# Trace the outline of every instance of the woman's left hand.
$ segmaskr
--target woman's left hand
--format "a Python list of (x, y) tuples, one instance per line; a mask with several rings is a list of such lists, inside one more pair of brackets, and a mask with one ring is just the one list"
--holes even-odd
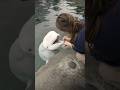
[(68, 47), (72, 48), (73, 46), (73, 44), (67, 41), (64, 41), (64, 46), (70, 48)]

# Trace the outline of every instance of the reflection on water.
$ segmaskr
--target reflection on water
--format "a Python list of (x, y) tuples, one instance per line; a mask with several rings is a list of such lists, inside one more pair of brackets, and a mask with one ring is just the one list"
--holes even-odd
[(35, 52), (36, 54), (35, 59), (36, 71), (43, 63), (44, 65), (44, 62), (40, 60), (40, 58), (38, 54), (38, 47), (46, 33), (51, 30), (54, 30), (61, 34), (63, 34), (63, 32), (61, 32), (58, 30), (57, 29), (55, 26), (56, 17), (61, 13), (66, 12), (64, 13), (69, 13), (77, 17), (82, 18), (84, 17), (84, 12), (85, 6), (84, 8), (85, 4), (84, 6), (85, 2), (85, 0), (36, 0), (35, 5), (36, 5), (35, 10), (35, 25), (36, 23), (35, 28)]
[(47, 20), (46, 17), (48, 14), (53, 13), (55, 14), (53, 15), (57, 15), (62, 12), (68, 12), (74, 14), (79, 14), (79, 16), (82, 15), (84, 15), (84, 11), (85, 7), (84, 9), (85, 4), (85, 0), (36, 0), (35, 6), (36, 4), (35, 13), (35, 23), (37, 24), (42, 22), (46, 20)]

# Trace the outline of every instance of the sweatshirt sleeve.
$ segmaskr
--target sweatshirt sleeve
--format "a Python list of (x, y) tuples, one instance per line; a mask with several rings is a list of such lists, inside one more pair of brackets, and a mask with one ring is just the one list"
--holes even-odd
[(84, 29), (80, 30), (80, 32), (78, 34), (74, 43), (74, 50), (79, 53), (83, 53), (84, 55), (85, 51), (85, 29)]

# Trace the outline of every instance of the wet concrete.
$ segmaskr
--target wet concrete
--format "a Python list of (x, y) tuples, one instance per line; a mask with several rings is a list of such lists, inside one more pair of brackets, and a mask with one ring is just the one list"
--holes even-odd
[(43, 66), (36, 72), (35, 79), (35, 90), (85, 90), (85, 83), (84, 68), (84, 64), (80, 62), (80, 61), (75, 58), (75, 52), (71, 49), (67, 49), (65, 50), (61, 50), (61, 52), (59, 53), (51, 59), (49, 63)]

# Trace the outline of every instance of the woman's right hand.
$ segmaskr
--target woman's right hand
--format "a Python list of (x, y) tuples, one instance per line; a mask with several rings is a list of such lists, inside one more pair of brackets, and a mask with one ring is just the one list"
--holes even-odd
[(66, 41), (70, 42), (71, 38), (67, 36), (65, 36), (64, 35), (63, 40)]
[(64, 41), (63, 47), (68, 48), (73, 48), (73, 44), (67, 41)]

